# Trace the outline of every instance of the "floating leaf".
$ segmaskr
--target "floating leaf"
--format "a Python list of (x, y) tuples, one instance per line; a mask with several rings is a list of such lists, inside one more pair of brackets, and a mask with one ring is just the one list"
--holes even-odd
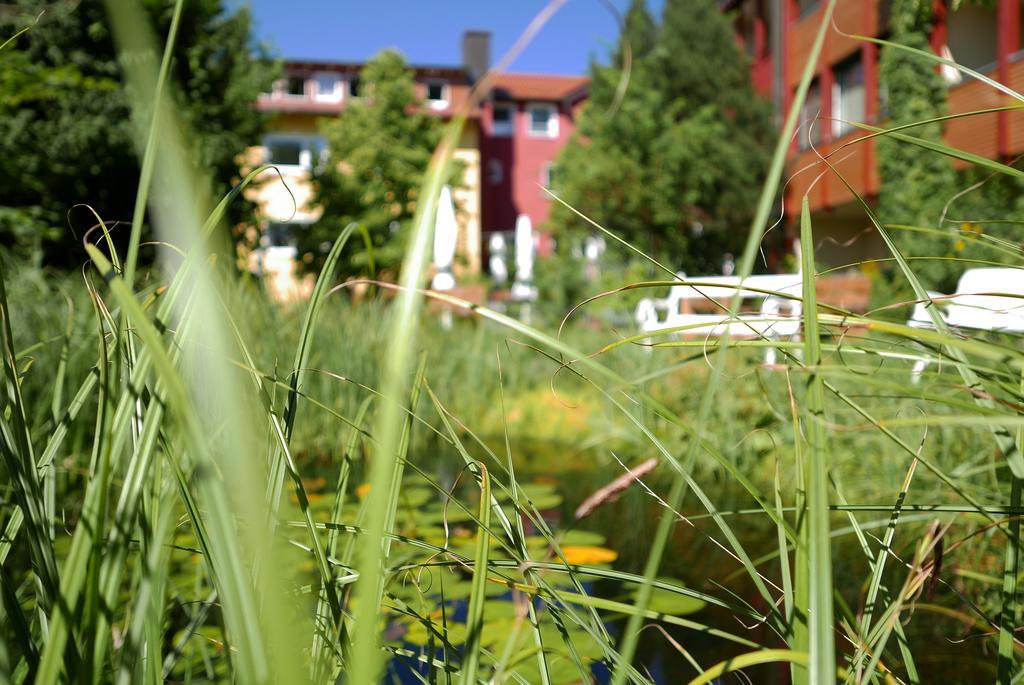
[(606, 541), (606, 537), (599, 533), (591, 531), (579, 530), (571, 530), (563, 533), (559, 538), (560, 545), (589, 546), (602, 546)]
[[(653, 587), (648, 608), (653, 611), (670, 615), (681, 616), (694, 613), (702, 609), (706, 604), (701, 600), (658, 587)], [(675, 578), (663, 577), (657, 580), (676, 585), (683, 586), (682, 582)], [(635, 588), (630, 595), (635, 598), (637, 590)]]

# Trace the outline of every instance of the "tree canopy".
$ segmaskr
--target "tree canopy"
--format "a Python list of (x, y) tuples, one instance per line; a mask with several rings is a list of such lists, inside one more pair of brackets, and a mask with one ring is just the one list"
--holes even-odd
[[(878, 201), (878, 214), (883, 222), (933, 229), (937, 228), (944, 205), (956, 191), (956, 178), (951, 164), (945, 156), (884, 136), (877, 143), (881, 186)], [(942, 116), (946, 113), (946, 87), (931, 61), (899, 49), (887, 46), (882, 49), (880, 59), (880, 75), (890, 127), (905, 125)], [(931, 50), (928, 41), (932, 20), (932, 4), (923, 0), (893, 0), (890, 21), (893, 42), (921, 50)], [(932, 234), (900, 231), (897, 236), (900, 246), (912, 256), (942, 256), (950, 241)], [(953, 273), (961, 269), (954, 264), (931, 260), (915, 262), (915, 270), (930, 287), (948, 286)], [(942, 126), (939, 122), (914, 127), (908, 133), (935, 142), (941, 141)]]
[[(746, 234), (767, 165), (772, 131), (770, 104), (754, 95), (748, 61), (737, 45), (729, 17), (721, 12), (715, 0), (667, 0), (660, 26), (653, 20), (643, 0), (633, 0), (626, 16), (622, 34), (611, 64), (591, 63), (592, 97), (582, 111), (577, 132), (558, 160), (556, 173), (561, 182), (556, 191), (563, 200), (586, 216), (640, 248), (668, 255), (673, 266), (694, 273), (720, 269), (723, 253), (736, 248)], [(557, 234), (588, 230), (586, 222), (556, 202), (550, 226)], [(624, 98), (617, 99), (617, 88), (623, 77), (622, 62), (629, 48), (633, 57)]]
[[(132, 135), (129, 103), (104, 4), (98, 0), (50, 4), (36, 23), (5, 50), (0, 61), (0, 244), (20, 258), (53, 265), (72, 266), (84, 258), (79, 246), (82, 230), (96, 223), (90, 212), (73, 207), (87, 203), (107, 222), (131, 220), (140, 169)], [(225, 194), (238, 175), (236, 157), (259, 138), (263, 118), (252, 106), (260, 91), (269, 89), (276, 67), (251, 37), (251, 17), (245, 6), (229, 11), (224, 0), (192, 0), (184, 5), (172, 67), (172, 80), (179, 109), (193, 135), (196, 161), (213, 178), (215, 195)], [(20, 0), (0, 20), (8, 34), (34, 21), (39, 5), (31, 0)], [(167, 0), (142, 1), (160, 39), (167, 35), (174, 3)]]
[[(316, 201), (323, 209), (321, 220), (297, 236), (300, 251), (317, 255), (318, 246), (333, 241), (344, 226), (351, 222), (362, 223), (371, 237), (375, 265), (387, 271), (397, 269), (404, 252), (405, 240), (417, 205), (418, 193), (431, 157), (441, 137), (443, 126), (439, 119), (423, 112), (415, 92), (413, 75), (402, 55), (395, 50), (385, 50), (367, 62), (360, 75), (361, 99), (352, 102), (335, 118), (324, 121), (320, 128), (328, 143), (328, 160), (316, 173)], [(368, 261), (366, 251), (360, 246), (355, 248), (349, 260), (356, 269), (364, 268)]]

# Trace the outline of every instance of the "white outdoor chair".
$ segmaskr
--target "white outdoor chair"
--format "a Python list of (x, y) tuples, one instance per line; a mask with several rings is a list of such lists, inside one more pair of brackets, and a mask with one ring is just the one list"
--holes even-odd
[[(682, 282), (672, 286), (666, 298), (644, 298), (636, 307), (635, 316), (639, 329), (646, 334), (669, 329), (685, 328), (678, 335), (718, 338), (728, 333), (733, 338), (766, 338), (770, 340), (798, 337), (801, 329), (802, 302), (799, 298), (802, 292), (802, 278), (800, 274), (764, 275), (751, 276), (743, 280), (735, 276), (711, 276), (693, 278), (687, 284), (685, 274), (680, 272), (675, 275)], [(744, 300), (760, 300), (759, 312), (743, 312), (731, 320), (722, 309), (711, 312), (692, 312), (692, 305), (711, 301), (728, 302), (738, 291)], [(777, 358), (775, 347), (767, 347), (765, 354), (765, 365), (774, 365)]]
[[(907, 325), (918, 328), (934, 328), (933, 323), (927, 309), (928, 305), (938, 308), (939, 317), (954, 329), (1014, 333), (1024, 333), (1024, 269), (1010, 268), (977, 268), (967, 270), (959, 279), (955, 293), (948, 295), (928, 291), (929, 302), (918, 302)], [(932, 360), (922, 357), (917, 360), (912, 370), (912, 380), (916, 384)]]

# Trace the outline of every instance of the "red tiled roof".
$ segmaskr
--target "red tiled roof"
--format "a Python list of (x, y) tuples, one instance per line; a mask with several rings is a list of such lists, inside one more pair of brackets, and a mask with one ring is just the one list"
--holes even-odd
[(585, 76), (555, 76), (549, 75), (508, 73), (496, 75), (493, 85), (495, 97), (507, 97), (513, 99), (561, 100), (585, 89), (589, 84), (589, 78)]

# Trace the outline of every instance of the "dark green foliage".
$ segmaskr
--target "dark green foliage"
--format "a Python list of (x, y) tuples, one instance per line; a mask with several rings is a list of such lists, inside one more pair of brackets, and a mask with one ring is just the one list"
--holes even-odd
[(1018, 179), (1001, 174), (993, 174), (976, 169), (968, 169), (956, 173), (956, 187), (960, 194), (950, 201), (945, 209), (943, 228), (953, 233), (952, 237), (942, 239), (947, 248), (945, 256), (969, 261), (972, 263), (951, 263), (950, 274), (941, 286), (949, 293), (955, 286), (955, 280), (965, 268), (987, 265), (975, 262), (1005, 262), (1008, 254), (993, 245), (1016, 245), (1020, 242), (1021, 227), (1024, 223), (1024, 184)]
[[(413, 75), (401, 54), (387, 49), (366, 64), (360, 76), (365, 98), (351, 103), (337, 118), (324, 122), (321, 130), (328, 140), (329, 160), (316, 175), (317, 202), (323, 206), (323, 217), (313, 226), (300, 234), (299, 252), (317, 252), (321, 244), (332, 241), (344, 226), (355, 220), (366, 227), (372, 239), (376, 266), (387, 271), (396, 270), (404, 253), (406, 238), (416, 208), (418, 192), (432, 154), (441, 137), (443, 126), (438, 118), (414, 110), (419, 104), (415, 95)], [(363, 245), (354, 242), (350, 260), (352, 268), (363, 269), (369, 264)]]
[[(72, 209), (81, 202), (90, 205), (107, 222), (131, 220), (139, 173), (128, 102), (104, 4), (96, 0), (55, 4), (0, 57), (0, 243), (18, 257), (61, 266), (78, 265), (85, 257), (78, 240), (96, 220), (86, 208)], [(251, 16), (245, 7), (228, 13), (222, 0), (193, 0), (185, 3), (171, 73), (180, 112), (192, 131), (196, 161), (212, 177), (214, 195), (221, 196), (239, 175), (235, 158), (259, 137), (263, 118), (251, 105), (260, 91), (268, 88), (275, 72), (263, 51), (251, 42)], [(161, 40), (167, 34), (174, 4), (168, 0), (147, 0), (143, 3)], [(10, 11), (0, 21), (7, 36), (34, 20), (39, 3), (19, 0), (24, 12)]]
[[(643, 249), (668, 255), (668, 263), (692, 273), (719, 270), (723, 252), (735, 251), (752, 217), (756, 189), (762, 182), (767, 165), (767, 150), (772, 131), (769, 105), (755, 96), (750, 82), (749, 65), (735, 42), (730, 21), (712, 0), (668, 0), (660, 28), (654, 24), (642, 0), (634, 0), (627, 15), (625, 29), (612, 65), (592, 64), (592, 96), (581, 116), (578, 132), (558, 162), (557, 176), (566, 180), (558, 190), (565, 201), (601, 225)], [(586, 223), (566, 208), (555, 206), (551, 225), (556, 232), (589, 230)], [(633, 65), (624, 99), (617, 105), (615, 95), (622, 73), (620, 66), (626, 44), (632, 47)]]
[[(913, 145), (883, 137), (878, 143), (878, 158), (881, 181), (878, 212), (883, 222), (937, 228), (943, 208), (952, 196), (950, 189), (957, 187), (955, 174), (948, 158)], [(946, 113), (946, 87), (932, 62), (896, 48), (883, 47), (880, 60), (881, 82), (886, 90), (890, 126), (897, 126), (942, 116)], [(921, 50), (929, 50), (928, 38), (932, 19), (932, 2), (925, 0), (893, 0), (891, 17), (892, 41)], [(942, 255), (948, 253), (956, 236), (950, 230), (950, 239), (930, 234), (906, 232), (899, 237), (901, 247), (909, 256)], [(930, 260), (915, 262), (915, 270), (927, 287), (952, 287), (962, 266), (950, 261)], [(943, 127), (935, 122), (910, 129), (908, 133), (928, 140), (940, 141)]]

